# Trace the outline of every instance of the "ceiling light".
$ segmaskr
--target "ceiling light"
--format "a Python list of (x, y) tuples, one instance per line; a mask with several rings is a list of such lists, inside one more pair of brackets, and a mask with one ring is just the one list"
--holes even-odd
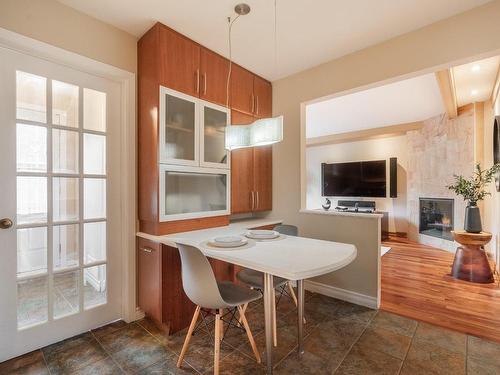
[[(241, 148), (254, 147), (269, 145), (283, 141), (283, 116), (279, 116), (272, 118), (267, 118), (259, 119), (248, 125), (230, 125), (225, 128), (225, 149), (229, 150), (233, 150)], [(231, 32), (233, 24), (240, 16), (244, 16), (250, 12), (250, 7), (246, 4), (242, 3), (235, 6), (234, 10), (237, 15), (232, 19), (228, 16), (229, 28), (228, 32), (229, 50), (229, 64), (228, 75), (226, 85), (226, 104), (229, 109), (229, 91), (232, 68), (232, 47)], [(274, 36), (275, 58), (275, 64), (277, 59), (276, 18), (276, 0), (274, 0)]]
[(476, 72), (480, 71), (481, 68), (479, 64), (474, 64), (471, 69), (472, 72)]
[(283, 116), (279, 116), (272, 118), (266, 118), (258, 120), (249, 125), (234, 125), (226, 127), (225, 140), (225, 148), (228, 150), (233, 150), (241, 148), (262, 146), (277, 143), (283, 141)]
[(478, 94), (478, 90), (473, 89), (471, 92), (471, 95), (474, 96)]

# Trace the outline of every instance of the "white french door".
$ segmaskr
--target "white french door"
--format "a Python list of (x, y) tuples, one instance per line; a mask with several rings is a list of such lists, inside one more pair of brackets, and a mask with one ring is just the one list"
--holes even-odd
[(119, 182), (120, 160), (120, 84), (7, 49), (0, 48), (0, 341), (0, 362), (12, 357), (74, 335), (121, 317), (120, 186)]

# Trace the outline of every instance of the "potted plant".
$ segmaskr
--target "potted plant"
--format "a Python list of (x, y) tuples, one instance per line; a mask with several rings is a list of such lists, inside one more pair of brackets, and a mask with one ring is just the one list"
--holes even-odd
[(487, 186), (500, 170), (500, 164), (495, 164), (490, 168), (482, 171), (480, 164), (478, 163), (475, 171), (471, 177), (467, 179), (460, 175), (454, 175), (455, 183), (451, 185), (447, 186), (447, 188), (455, 192), (455, 194), (462, 196), (464, 200), (468, 202), (466, 209), (464, 227), (465, 231), (471, 233), (478, 233), (482, 231), (481, 218), (479, 208), (476, 202), (483, 200), (486, 196), (491, 194), (486, 189)]

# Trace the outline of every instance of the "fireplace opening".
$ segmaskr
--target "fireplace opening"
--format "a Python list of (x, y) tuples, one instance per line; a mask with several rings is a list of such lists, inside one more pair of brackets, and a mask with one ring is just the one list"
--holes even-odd
[(419, 233), (452, 241), (453, 239), (451, 232), (454, 227), (454, 199), (434, 198), (419, 198), (419, 214), (420, 218), (419, 223)]

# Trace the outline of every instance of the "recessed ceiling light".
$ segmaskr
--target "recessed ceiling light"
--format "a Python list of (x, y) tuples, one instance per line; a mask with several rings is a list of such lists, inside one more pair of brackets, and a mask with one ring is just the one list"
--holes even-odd
[(476, 72), (480, 71), (481, 68), (479, 64), (474, 64), (471, 69), (473, 71), (471, 72)]
[(478, 94), (478, 91), (474, 89), (474, 90), (471, 91), (471, 95), (474, 96)]

